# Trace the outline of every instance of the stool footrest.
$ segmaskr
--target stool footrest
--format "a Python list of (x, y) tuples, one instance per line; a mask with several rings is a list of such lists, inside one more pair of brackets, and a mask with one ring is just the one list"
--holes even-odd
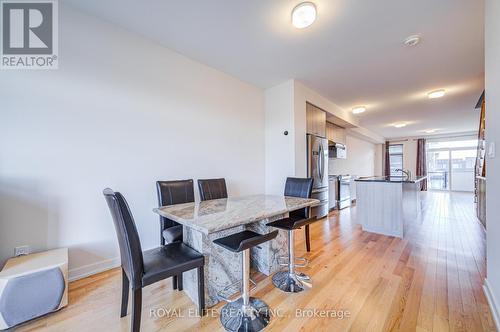
[[(226, 302), (230, 303), (238, 301), (242, 296), (242, 290), (243, 288), (242, 281), (237, 281), (227, 286), (218, 292), (217, 295), (218, 298)], [(252, 286), (249, 290), (249, 292), (254, 290), (258, 287), (257, 286), (256, 282), (251, 278), (249, 278), (249, 280), (252, 285)], [(238, 294), (240, 294), (238, 296), (234, 296)]]
[[(303, 257), (296, 257), (294, 261), (294, 267), (298, 267), (300, 268), (305, 267), (309, 264), (309, 260)], [(279, 256), (277, 260), (278, 261), (278, 265), (283, 266), (288, 266), (289, 264), (289, 260), (287, 256)], [(298, 262), (302, 262), (303, 263), (298, 263)]]

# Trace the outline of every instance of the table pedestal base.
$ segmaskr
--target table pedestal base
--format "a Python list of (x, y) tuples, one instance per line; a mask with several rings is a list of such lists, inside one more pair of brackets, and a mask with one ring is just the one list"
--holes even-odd
[[(211, 307), (217, 304), (221, 300), (217, 297), (217, 293), (229, 285), (241, 280), (242, 272), (241, 253), (233, 253), (213, 243), (213, 240), (246, 230), (254, 231), (260, 234), (265, 234), (275, 230), (274, 228), (266, 226), (267, 223), (283, 218), (287, 217), (288, 213), (252, 223), (209, 234), (206, 234), (188, 227), (184, 226), (183, 231), (184, 243), (201, 253), (205, 256), (205, 265), (204, 269), (205, 283), (205, 299), (206, 307)], [(251, 266), (257, 270), (269, 276), (279, 270), (278, 257), (288, 255), (287, 242), (287, 231), (280, 230), (278, 236), (274, 239), (251, 249)], [(183, 289), (196, 305), (198, 305), (197, 287), (198, 283), (196, 269), (183, 273)]]

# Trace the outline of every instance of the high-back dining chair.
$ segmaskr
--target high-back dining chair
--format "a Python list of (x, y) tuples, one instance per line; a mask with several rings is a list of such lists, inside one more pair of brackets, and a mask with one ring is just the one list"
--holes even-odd
[(227, 192), (226, 183), (224, 178), (219, 178), (217, 179), (198, 179), (198, 183), (201, 201), (219, 199), (228, 197)]
[[(311, 198), (312, 192), (313, 181), (311, 179), (303, 178), (290, 178), (292, 177), (286, 179), (284, 194), (286, 196), (305, 198)], [(305, 208), (290, 212), (290, 216), (297, 217), (305, 219), (309, 218), (310, 206)], [(305, 225), (305, 230), (306, 248), (307, 252), (310, 252), (310, 236), (309, 225)]]
[(205, 304), (204, 293), (204, 256), (181, 242), (176, 242), (152, 249), (143, 252), (134, 220), (125, 198), (119, 193), (107, 188), (103, 192), (113, 220), (118, 240), (120, 250), (122, 273), (122, 291), (121, 318), (127, 315), (129, 288), (132, 288), (132, 308), (131, 331), (136, 332), (140, 330), (142, 302), (142, 288), (167, 278), (180, 275), (184, 272), (197, 268), (198, 272), (199, 315), (204, 315)]
[[(158, 201), (159, 207), (178, 204), (194, 202), (194, 187), (192, 178), (187, 180), (165, 181), (156, 181)], [(160, 215), (160, 244), (170, 243), (178, 241), (182, 241), (182, 226), (176, 222)]]

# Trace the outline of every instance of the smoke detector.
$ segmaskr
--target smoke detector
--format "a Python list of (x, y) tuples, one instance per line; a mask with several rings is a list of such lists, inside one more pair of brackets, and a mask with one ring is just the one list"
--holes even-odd
[(421, 39), (420, 35), (413, 35), (408, 37), (404, 40), (404, 44), (407, 46), (412, 47), (417, 45), (421, 40)]

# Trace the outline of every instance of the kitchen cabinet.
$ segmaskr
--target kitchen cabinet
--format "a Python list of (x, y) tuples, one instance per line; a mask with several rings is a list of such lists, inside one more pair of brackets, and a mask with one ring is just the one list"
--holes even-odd
[(346, 144), (346, 138), (345, 129), (332, 123), (328, 122), (326, 124), (326, 138), (332, 141), (339, 143)]
[(319, 108), (309, 103), (306, 103), (306, 133), (316, 135), (322, 137), (326, 137), (326, 112)]

